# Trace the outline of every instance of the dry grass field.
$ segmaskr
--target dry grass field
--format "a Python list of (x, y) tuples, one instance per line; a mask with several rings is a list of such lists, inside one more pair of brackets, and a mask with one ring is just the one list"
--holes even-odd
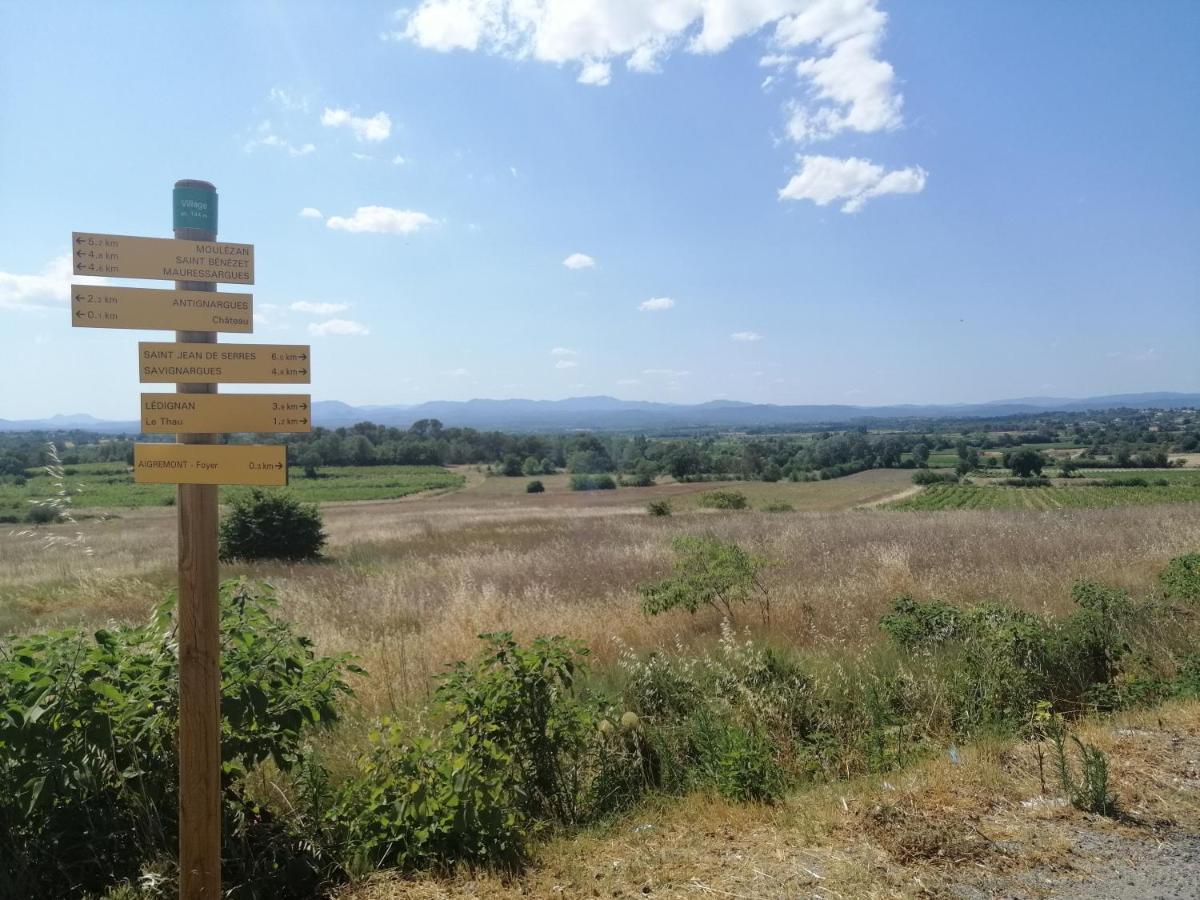
[[(616, 637), (635, 648), (708, 642), (720, 627), (716, 615), (675, 613), (648, 619), (640, 611), (635, 585), (667, 570), (672, 535), (707, 532), (736, 541), (772, 560), (766, 579), (774, 605), (768, 640), (793, 646), (852, 650), (876, 639), (878, 618), (899, 593), (972, 602), (993, 597), (1039, 612), (1066, 610), (1071, 582), (1084, 576), (1144, 590), (1168, 558), (1200, 547), (1200, 512), (1194, 504), (1063, 511), (958, 511), (898, 514), (870, 506), (911, 488), (907, 471), (873, 471), (830, 482), (730, 485), (747, 493), (756, 507), (769, 500), (791, 503), (795, 512), (696, 510), (695, 496), (715, 485), (682, 484), (589, 493), (569, 492), (563, 476), (548, 477), (546, 494), (524, 495), (525, 479), (475, 478), (466, 490), (436, 497), (325, 505), (329, 560), (319, 563), (224, 566), (223, 575), (265, 578), (278, 586), (286, 613), (327, 652), (352, 650), (372, 675), (356, 686), (365, 714), (422, 703), (431, 677), (448, 661), (473, 654), (481, 631), (511, 630), (521, 637), (556, 633), (584, 639), (600, 663), (613, 659)], [(140, 620), (173, 584), (175, 516), (171, 509), (120, 510), (117, 518), (0, 534), (0, 632), (66, 624), (98, 625), (111, 620)], [(652, 518), (644, 512), (647, 500), (669, 496), (679, 512), (668, 518)], [(79, 538), (47, 547), (47, 537), (73, 538)]]

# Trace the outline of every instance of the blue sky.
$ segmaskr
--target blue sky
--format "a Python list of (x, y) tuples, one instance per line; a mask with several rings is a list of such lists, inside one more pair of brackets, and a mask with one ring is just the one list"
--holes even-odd
[(388, 3), (0, 3), (0, 379), (0, 419), (79, 411), (132, 420), (138, 407), (134, 344), (163, 334), (70, 328), (64, 258), (72, 230), (170, 236), (170, 185), (182, 176), (213, 180), (221, 194), (221, 239), (256, 244), (256, 334), (226, 339), (313, 344), (314, 397), (361, 404), (483, 397), (555, 398), (587, 394), (692, 402), (720, 397), (782, 403), (956, 402), (1034, 395), (1078, 396), (1141, 390), (1200, 390), (1200, 173), (1200, 4), (879, 2), (868, 0), (408, 0), (407, 10)]

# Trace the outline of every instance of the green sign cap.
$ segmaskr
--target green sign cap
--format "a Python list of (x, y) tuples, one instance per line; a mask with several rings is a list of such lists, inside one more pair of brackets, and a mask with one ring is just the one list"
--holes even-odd
[(173, 192), (173, 227), (197, 229), (217, 233), (218, 198), (215, 189), (192, 187), (174, 187)]

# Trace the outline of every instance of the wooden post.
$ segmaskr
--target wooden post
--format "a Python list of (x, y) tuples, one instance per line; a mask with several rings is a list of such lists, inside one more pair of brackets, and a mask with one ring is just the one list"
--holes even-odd
[[(179, 484), (177, 489), (178, 531), (179, 765), (179, 871), (181, 900), (217, 900), (221, 896), (220, 673), (218, 538), (217, 486)], [(211, 241), (217, 238), (216, 187), (205, 181), (181, 180), (174, 187), (212, 192), (211, 230), (192, 227), (174, 227), (174, 235), (177, 239)], [(216, 343), (216, 332), (175, 332), (178, 342)], [(216, 383), (177, 384), (179, 393), (217, 393)], [(215, 282), (175, 281), (177, 290), (216, 291)], [(215, 434), (179, 434), (177, 443), (217, 443)]]

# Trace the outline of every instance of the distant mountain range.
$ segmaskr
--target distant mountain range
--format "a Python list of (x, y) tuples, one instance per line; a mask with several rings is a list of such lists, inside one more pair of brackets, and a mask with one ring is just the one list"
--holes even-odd
[[(1048, 412), (1072, 412), (1118, 408), (1151, 409), (1200, 408), (1200, 394), (1161, 392), (1102, 396), (1082, 399), (1031, 397), (975, 404), (864, 406), (840, 405), (779, 405), (720, 400), (697, 404), (678, 404), (643, 401), (625, 401), (606, 396), (579, 397), (553, 401), (516, 399), (501, 400), (433, 401), (415, 405), (378, 405), (357, 407), (337, 401), (313, 402), (314, 424), (331, 428), (368, 421), (383, 425), (405, 427), (420, 419), (439, 419), (444, 425), (492, 430), (526, 431), (597, 430), (658, 430), (697, 427), (738, 428), (797, 425), (844, 424), (873, 419), (924, 418), (984, 418)], [(37, 420), (0, 420), (0, 431), (76, 429), (107, 433), (138, 433), (137, 421), (106, 421), (82, 413)]]

